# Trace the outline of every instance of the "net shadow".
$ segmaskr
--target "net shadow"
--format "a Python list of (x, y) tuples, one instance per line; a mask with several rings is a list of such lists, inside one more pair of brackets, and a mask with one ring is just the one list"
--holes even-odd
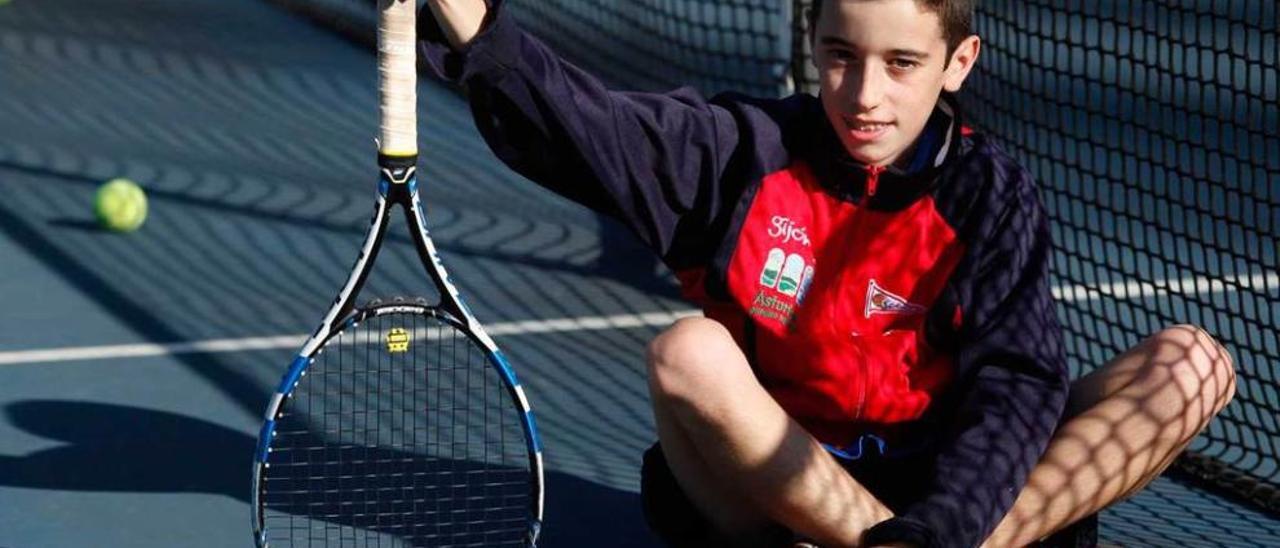
[[(217, 494), (249, 503), (247, 476), (256, 442), (255, 437), (198, 417), (130, 406), (61, 400), (22, 400), (7, 403), (2, 410), (6, 421), (27, 434), (59, 442), (54, 446), (19, 455), (0, 455), (0, 486), (79, 492), (177, 493), (182, 492)], [(648, 535), (638, 515), (638, 494), (586, 480), (575, 475), (552, 471), (548, 473), (550, 510), (541, 546), (566, 548), (585, 545), (600, 537), (590, 524), (609, 523), (621, 546), (648, 546)], [(281, 510), (298, 515), (342, 516), (328, 503), (312, 507), (283, 506)], [(365, 523), (357, 517), (327, 521), (332, 526), (348, 526), (365, 531), (387, 530), (394, 533), (394, 528)], [(463, 472), (480, 470), (484, 465), (466, 461), (436, 461), (430, 465)], [(387, 459), (401, 459), (404, 455), (383, 450), (363, 448)], [(395, 490), (394, 480), (376, 479), (381, 486)], [(352, 469), (352, 476), (364, 476), (366, 471)], [(634, 513), (634, 519), (618, 519)]]

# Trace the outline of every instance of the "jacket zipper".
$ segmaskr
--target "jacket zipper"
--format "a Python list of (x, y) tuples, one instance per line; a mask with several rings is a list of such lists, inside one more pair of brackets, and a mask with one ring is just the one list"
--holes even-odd
[(866, 196), (869, 199), (875, 196), (877, 189), (879, 176), (887, 169), (883, 166), (868, 165), (867, 167)]

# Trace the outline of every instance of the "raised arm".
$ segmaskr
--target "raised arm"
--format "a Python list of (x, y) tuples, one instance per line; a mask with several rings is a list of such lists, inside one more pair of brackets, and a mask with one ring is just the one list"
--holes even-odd
[[(775, 122), (759, 110), (726, 98), (707, 100), (689, 87), (663, 93), (637, 93), (612, 90), (598, 78), (564, 60), (542, 42), (522, 31), (501, 0), (490, 0), (477, 32), (461, 50), (449, 45), (450, 24), (435, 19), (436, 11), (423, 10), (419, 16), (419, 36), (427, 64), (439, 77), (464, 85), (477, 127), (495, 155), (515, 171), (569, 199), (619, 219), (675, 269), (706, 255), (718, 243), (749, 174), (760, 163), (755, 152), (764, 149), (781, 150), (781, 146), (763, 147), (755, 143), (778, 141)], [(444, 0), (432, 0), (432, 10), (445, 10)], [(752, 137), (744, 140), (744, 126)]]

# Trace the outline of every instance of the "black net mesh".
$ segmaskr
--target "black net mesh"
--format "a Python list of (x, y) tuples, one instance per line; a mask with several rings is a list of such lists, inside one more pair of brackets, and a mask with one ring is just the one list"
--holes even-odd
[(790, 6), (776, 0), (641, 0), (622, 2), (614, 0), (517, 0), (509, 3), (526, 28), (580, 65), (617, 84), (647, 90), (692, 86), (709, 93), (731, 89), (763, 95), (776, 95), (783, 92), (790, 54)]
[(1038, 177), (1055, 226), (1057, 296), (1075, 372), (1088, 371), (1162, 327), (1184, 322), (1201, 325), (1228, 348), (1238, 372), (1238, 397), (1190, 447), (1178, 468), (1279, 512), (1277, 450), (1280, 440), (1280, 357), (1275, 326), (1280, 324), (1277, 224), (1280, 220), (1280, 96), (1280, 23), (1275, 2), (1082, 1), (1065, 10), (1058, 1), (984, 1), (975, 24), (986, 42), (982, 60), (963, 97), (975, 125), (996, 137)]
[[(768, 96), (779, 95), (789, 90), (792, 7), (788, 0), (506, 0), (504, 5), (514, 13), (523, 26), (576, 64), (616, 85), (638, 90), (664, 90), (688, 85), (707, 93), (733, 90)], [(271, 0), (304, 13), (363, 40), (370, 40), (376, 21), (373, 0)]]
[[(1180, 323), (1198, 324), (1217, 338), (1234, 358), (1238, 385), (1236, 398), (1177, 462), (1177, 471), (1279, 513), (1277, 450), (1280, 443), (1280, 354), (1275, 326), (1280, 323), (1277, 225), (1280, 221), (1280, 102), (1280, 21), (1275, 3), (1244, 0), (1222, 2), (1087, 0), (1064, 7), (1059, 1), (985, 0), (979, 4), (975, 25), (984, 42), (980, 61), (961, 95), (970, 124), (994, 137), (1036, 175), (1055, 228), (1054, 291), (1067, 332), (1068, 353), (1075, 376), (1090, 371), (1164, 327)], [(795, 18), (793, 75), (799, 89), (817, 93), (817, 77), (804, 36), (805, 17)], [(795, 0), (794, 12), (805, 13), (812, 0)]]

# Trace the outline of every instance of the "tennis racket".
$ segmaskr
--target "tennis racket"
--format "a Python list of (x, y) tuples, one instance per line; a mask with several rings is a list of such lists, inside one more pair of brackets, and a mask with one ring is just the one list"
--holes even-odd
[[(425, 214), (417, 192), (415, 4), (412, 0), (379, 0), (378, 49), (381, 111), (376, 208), (360, 254), (346, 282), (319, 326), (292, 362), (268, 406), (255, 453), (252, 497), (254, 538), (258, 546), (535, 546), (540, 531), (543, 505), (542, 456), (533, 416), (511, 366), (465, 305), (446, 274), (425, 225)], [(358, 307), (353, 304), (377, 257), (393, 207), (402, 208), (421, 261), (440, 296), (437, 305), (423, 299), (400, 299)]]

